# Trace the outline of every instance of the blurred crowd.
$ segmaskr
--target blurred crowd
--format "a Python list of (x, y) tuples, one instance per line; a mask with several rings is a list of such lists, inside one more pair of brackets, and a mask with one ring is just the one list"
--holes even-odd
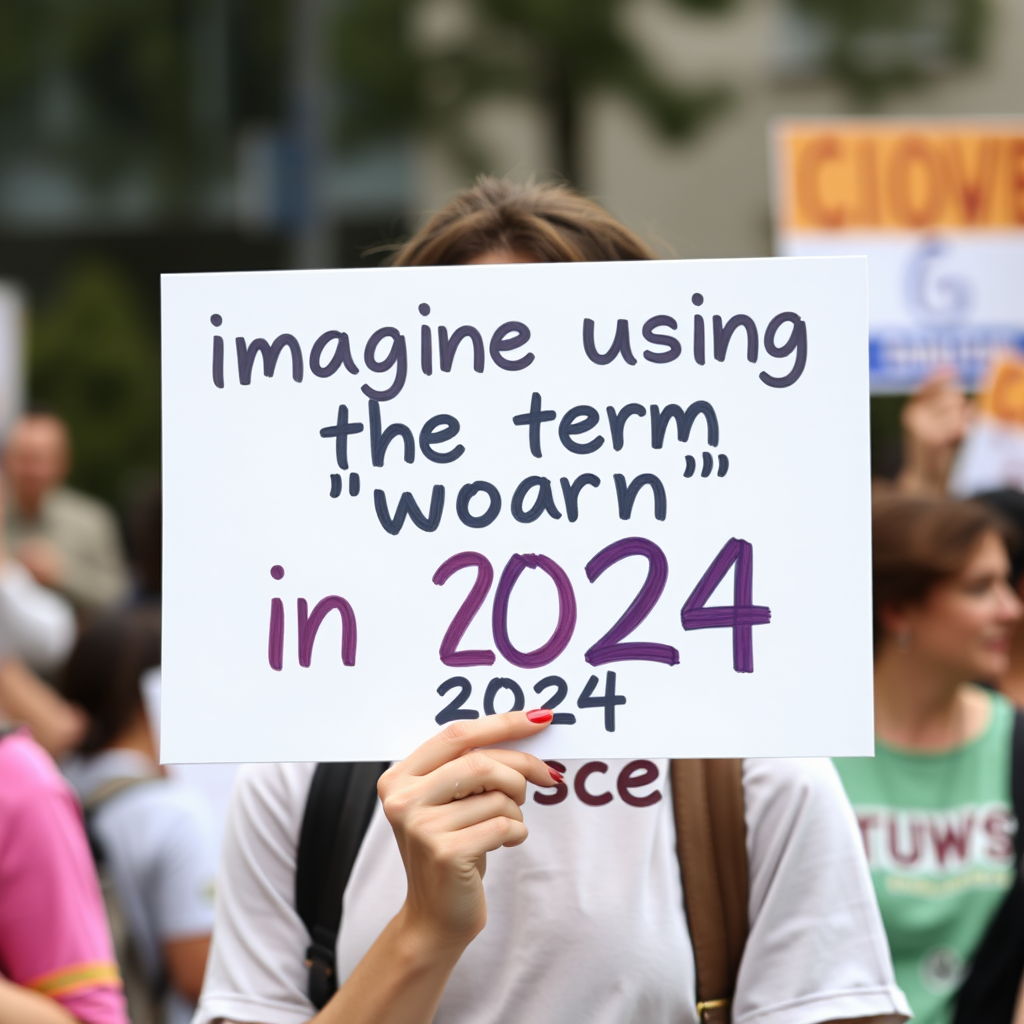
[[(3, 532), (0, 536), (0, 1003), (0, 1020), (104, 1024), (190, 1021), (201, 990), (213, 923), (219, 823), (204, 794), (160, 767), (154, 716), (160, 669), (160, 494), (155, 490), (138, 501), (121, 523), (106, 505), (66, 485), (73, 449), (66, 425), (52, 412), (37, 408), (22, 414), (5, 441), (2, 457)], [(859, 826), (900, 985), (921, 1020), (1010, 1020), (1018, 1012), (1024, 957), (1024, 894), (1018, 874), (1022, 840), (1016, 825), (1024, 796), (1024, 737), (1014, 705), (1024, 706), (1024, 494), (1010, 489), (956, 500), (946, 494), (954, 458), (972, 424), (972, 404), (948, 372), (930, 379), (903, 407), (903, 467), (894, 479), (874, 482), (873, 502), (876, 758), (836, 760)]]
[(159, 704), (161, 500), (157, 488), (142, 494), (128, 511), (123, 526), (107, 505), (66, 485), (73, 449), (65, 422), (47, 409), (31, 409), (18, 419), (5, 441), (2, 465), (3, 532), (0, 536), (0, 875), (0, 1020), (120, 1024), (129, 1018), (136, 1024), (188, 1022), (201, 986), (212, 920), (217, 838), (213, 810), (201, 793), (161, 770), (153, 710)]

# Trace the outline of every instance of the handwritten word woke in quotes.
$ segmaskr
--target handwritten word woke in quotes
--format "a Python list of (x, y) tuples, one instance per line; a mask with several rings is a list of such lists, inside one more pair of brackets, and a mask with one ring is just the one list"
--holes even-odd
[[(859, 376), (856, 359), (836, 349), (836, 336), (856, 333), (864, 295), (844, 295), (847, 317), (827, 288), (795, 286), (798, 262), (745, 261), (745, 271), (773, 267), (763, 286), (736, 287), (735, 263), (466, 268), (303, 275), (208, 275), (165, 279), (165, 402), (168, 410), (168, 489), (179, 465), (183, 485), (199, 464), (217, 495), (202, 511), (183, 502), (174, 530), (232, 569), (206, 582), (234, 599), (202, 613), (193, 590), (169, 619), (190, 620), (192, 638), (218, 623), (213, 659), (249, 672), (246, 693), (271, 695), (274, 714), (253, 712), (262, 724), (238, 747), (251, 759), (304, 749), (301, 756), (393, 756), (397, 740), (419, 738), (437, 724), (541, 704), (556, 710), (560, 754), (569, 735), (584, 734), (587, 753), (609, 755), (600, 733), (639, 755), (644, 731), (658, 720), (659, 690), (681, 691), (664, 672), (688, 672), (708, 660), (733, 677), (755, 675), (754, 636), (772, 625), (776, 600), (755, 599), (754, 554), (770, 542), (769, 578), (783, 571), (786, 548), (769, 527), (767, 481), (785, 482), (823, 439), (817, 435), (802, 456), (775, 442), (822, 419), (823, 382), (841, 389)], [(317, 699), (350, 713), (356, 705), (385, 711), (391, 722), (330, 730), (314, 721)], [(168, 689), (172, 746), (176, 706), (184, 716), (190, 683)], [(273, 726), (303, 719), (313, 734), (267, 737)], [(687, 633), (725, 634), (728, 646), (692, 644), (680, 642)], [(173, 409), (177, 395), (189, 395), (190, 423), (181, 427)], [(781, 670), (775, 649), (790, 642), (784, 634), (767, 645), (770, 676)], [(177, 734), (190, 757), (196, 748), (194, 723)], [(833, 261), (837, 279), (859, 282), (848, 261)], [(640, 285), (613, 289), (593, 285), (630, 277)], [(830, 481), (833, 460), (811, 459)], [(287, 701), (273, 683), (292, 682)]]

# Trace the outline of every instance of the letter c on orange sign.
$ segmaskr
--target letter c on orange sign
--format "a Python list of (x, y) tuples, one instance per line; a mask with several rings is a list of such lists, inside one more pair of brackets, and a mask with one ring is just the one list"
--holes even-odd
[(805, 145), (798, 157), (796, 180), (798, 202), (808, 220), (820, 227), (836, 228), (842, 225), (845, 219), (843, 209), (837, 205), (829, 207), (823, 202), (821, 191), (821, 180), (823, 164), (840, 158), (840, 142), (835, 136), (823, 136)]

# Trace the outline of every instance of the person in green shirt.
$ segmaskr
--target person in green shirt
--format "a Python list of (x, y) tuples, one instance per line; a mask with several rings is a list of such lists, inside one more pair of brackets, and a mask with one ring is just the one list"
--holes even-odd
[[(857, 816), (892, 953), (897, 981), (907, 996), (919, 1024), (945, 1024), (966, 1019), (957, 999), (984, 938), (1017, 881), (1014, 839), (1016, 825), (1011, 788), (1014, 710), (1006, 699), (967, 680), (997, 679), (1007, 668), (1011, 629), (1023, 610), (1010, 582), (1005, 527), (995, 512), (979, 504), (941, 499), (893, 497), (876, 501), (873, 514), (875, 758), (838, 758), (835, 762)], [(1024, 1005), (1018, 995), (1024, 950), (1011, 951), (997, 985), (1003, 1021), (1024, 1021)]]

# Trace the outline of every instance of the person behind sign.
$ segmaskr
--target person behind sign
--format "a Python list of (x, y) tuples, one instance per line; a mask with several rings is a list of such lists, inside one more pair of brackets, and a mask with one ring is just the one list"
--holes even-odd
[[(697, 1022), (695, 976), (664, 760), (568, 762), (551, 767), (530, 754), (492, 746), (533, 736), (551, 724), (552, 712), (538, 709), (452, 723), (380, 777), (378, 801), (348, 882), (336, 952), (337, 991), (318, 1014), (308, 996), (306, 958), (311, 939), (296, 908), (296, 855), (314, 764), (268, 764), (244, 768), (234, 794), (221, 865), (212, 948), (195, 1024), (223, 1021), (270, 1024), (386, 1022), (392, 1024), (499, 1022), (619, 1024)], [(736, 1022), (807, 1024), (842, 1019), (898, 1021), (909, 1011), (896, 984), (854, 817), (828, 761), (747, 760), (742, 769), (749, 876), (749, 932), (730, 1017)], [(653, 251), (600, 207), (558, 185), (521, 188), (486, 178), (444, 208), (395, 256), (394, 266), (651, 259)], [(706, 1007), (700, 1019), (725, 1020), (727, 1011)]]
[(66, 595), (82, 613), (90, 614), (115, 605), (127, 593), (128, 579), (117, 523), (111, 511), (98, 500), (66, 486), (65, 481), (71, 466), (71, 444), (66, 425), (59, 417), (47, 411), (37, 410), (25, 413), (15, 423), (3, 446), (3, 469), (8, 488), (5, 492), (4, 525), (8, 546), (39, 582)]
[(76, 755), (65, 762), (63, 770), (85, 806), (90, 840), (104, 875), (109, 876), (118, 905), (115, 910), (127, 924), (128, 942), (118, 949), (133, 1019), (139, 1019), (143, 1008), (167, 1024), (185, 1024), (191, 1017), (202, 981), (213, 917), (212, 897), (216, 865), (214, 821), (202, 798), (181, 781), (165, 776), (158, 765), (157, 742), (149, 726), (140, 689), (142, 673), (160, 663), (160, 611), (143, 605), (98, 619), (84, 631), (69, 660), (61, 685), (65, 696), (89, 714), (89, 726)]
[(124, 996), (105, 915), (104, 906), (77, 802), (48, 755), (36, 744), (26, 730), (0, 729), (0, 1021), (26, 1024), (128, 1024)]
[(988, 1024), (1024, 1019), (1020, 1009), (1014, 1017), (1024, 960), (1024, 892), (1018, 870), (1021, 836), (1015, 840), (1024, 780), (1024, 720), (1005, 698), (968, 681), (998, 679), (1007, 669), (1011, 631), (1021, 616), (1021, 603), (1010, 583), (1004, 519), (981, 503), (895, 496), (876, 500), (873, 519), (876, 757), (835, 759), (856, 812), (894, 958), (897, 978), (921, 1024), (984, 1021)]

